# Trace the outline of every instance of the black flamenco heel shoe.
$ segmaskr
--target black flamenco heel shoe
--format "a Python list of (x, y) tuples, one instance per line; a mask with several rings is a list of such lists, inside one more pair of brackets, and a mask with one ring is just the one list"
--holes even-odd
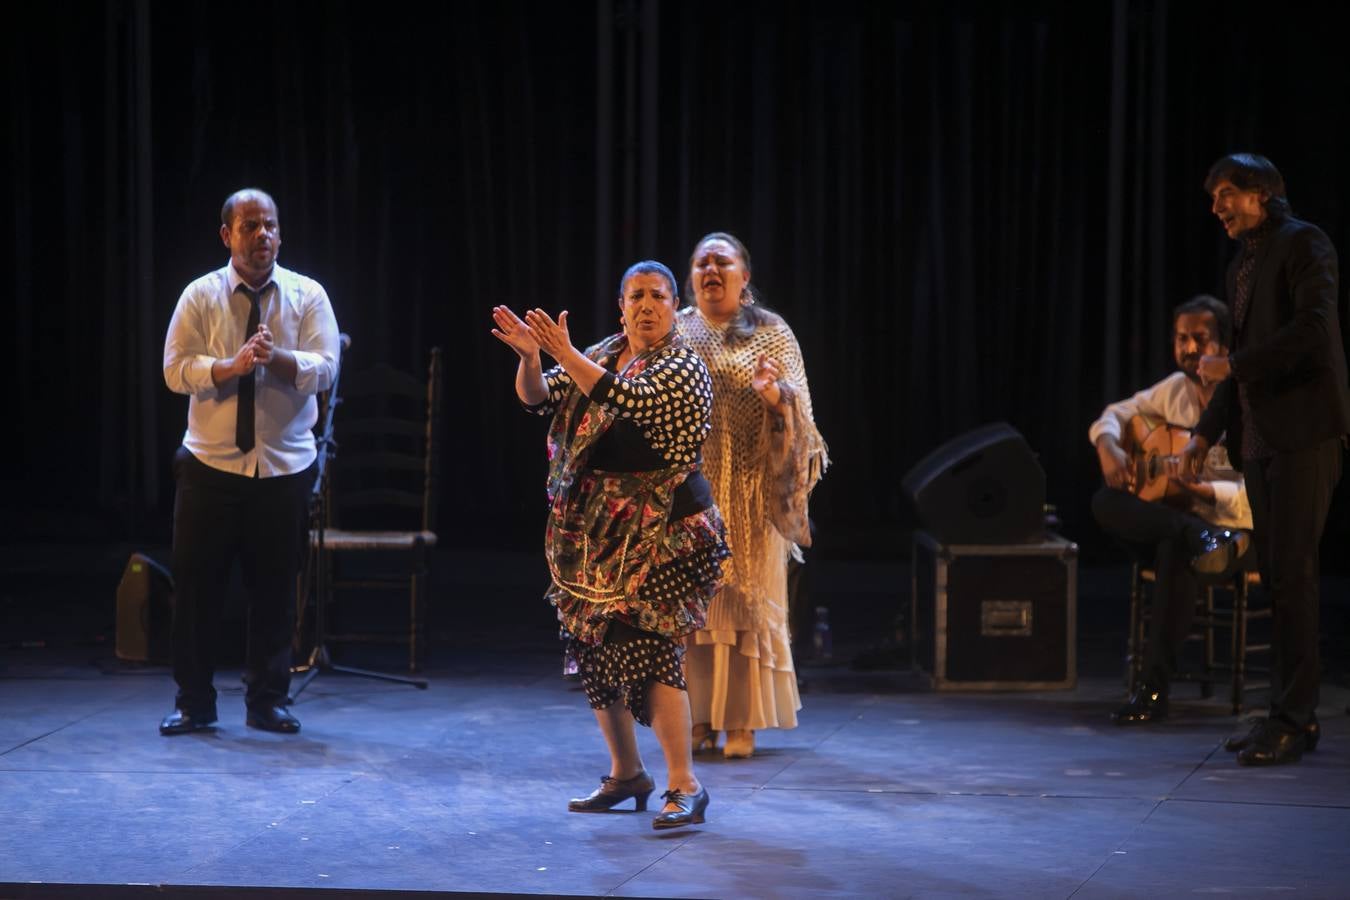
[(635, 810), (641, 812), (647, 810), (647, 801), (655, 786), (654, 780), (645, 770), (632, 778), (625, 780), (620, 780), (607, 776), (602, 777), (600, 787), (585, 798), (571, 799), (568, 804), (569, 811), (580, 812), (602, 812), (610, 809), (619, 803), (631, 797), (635, 799)]
[(699, 791), (692, 795), (673, 790), (664, 793), (661, 798), (677, 806), (679, 810), (661, 813), (653, 821), (653, 828), (658, 830), (679, 827), (691, 824), (701, 824), (705, 822), (705, 812), (710, 801), (710, 797), (706, 788), (700, 787)]

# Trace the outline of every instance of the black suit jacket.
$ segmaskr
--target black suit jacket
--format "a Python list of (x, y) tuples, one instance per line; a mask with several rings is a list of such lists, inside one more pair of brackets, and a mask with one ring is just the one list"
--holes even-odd
[[(1234, 375), (1219, 385), (1195, 430), (1213, 445), (1225, 430), (1233, 464), (1240, 467), (1242, 419), (1236, 380), (1246, 384), (1253, 422), (1268, 444), (1277, 451), (1299, 450), (1350, 432), (1350, 388), (1338, 315), (1338, 269), (1336, 251), (1325, 234), (1315, 226), (1290, 217), (1279, 222), (1260, 247), (1252, 277), (1252, 292), (1242, 321), (1235, 320), (1231, 359)], [(1232, 306), (1240, 255), (1227, 268), (1227, 295)]]

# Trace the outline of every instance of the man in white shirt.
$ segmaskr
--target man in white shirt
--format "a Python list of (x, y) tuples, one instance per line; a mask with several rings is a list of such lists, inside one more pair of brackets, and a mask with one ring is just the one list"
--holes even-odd
[(1093, 513), (1102, 528), (1129, 546), (1138, 560), (1153, 566), (1157, 575), (1152, 597), (1151, 626), (1141, 684), (1126, 704), (1111, 716), (1117, 724), (1142, 724), (1166, 717), (1168, 710), (1168, 683), (1192, 623), (1200, 575), (1219, 575), (1232, 569), (1250, 544), (1251, 515), (1241, 474), (1233, 469), (1223, 446), (1214, 447), (1199, 480), (1173, 478), (1172, 485), (1183, 492), (1177, 502), (1145, 501), (1135, 495), (1137, 474), (1123, 443), (1131, 419), (1136, 416), (1193, 430), (1216, 388), (1198, 377), (1201, 356), (1226, 354), (1232, 333), (1229, 309), (1214, 297), (1200, 294), (1173, 310), (1173, 350), (1179, 371), (1127, 399), (1109, 405), (1089, 430), (1106, 483), (1093, 498)]
[(308, 533), (307, 508), (315, 477), (317, 393), (332, 385), (339, 359), (339, 331), (328, 296), (319, 283), (275, 264), (281, 241), (276, 203), (262, 190), (245, 189), (232, 194), (222, 207), (220, 237), (232, 256), (228, 265), (192, 281), (180, 296), (167, 333), (163, 359), (166, 384), (174, 392), (190, 395), (187, 430), (175, 458), (173, 669), (178, 688), (174, 711), (160, 722), (161, 734), (176, 735), (210, 727), (217, 717), (214, 677), (217, 639), (231, 564), (239, 560), (248, 597), (248, 640), (244, 677), (247, 726), (284, 733), (296, 733), (301, 725), (284, 707), (289, 690), (296, 576)]

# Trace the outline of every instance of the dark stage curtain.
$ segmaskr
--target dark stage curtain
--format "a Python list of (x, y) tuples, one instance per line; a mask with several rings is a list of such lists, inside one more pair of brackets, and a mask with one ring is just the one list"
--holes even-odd
[(1099, 478), (1085, 429), (1103, 405), (1170, 372), (1169, 308), (1196, 292), (1220, 292), (1228, 252), (1199, 184), (1210, 161), (1231, 149), (1258, 149), (1284, 169), (1295, 209), (1346, 247), (1344, 141), (1346, 58), (1318, 8), (1149, 2), (727, 4), (649, 0), (461, 5), (282, 3), (230, 13), (204, 3), (108, 0), (27, 5), (8, 30), (3, 244), (12, 296), (5, 375), (12, 426), (4, 463), (7, 534), (166, 536), (172, 487), (167, 464), (182, 432), (187, 400), (166, 390), (159, 370), (164, 332), (179, 291), (194, 276), (225, 263), (216, 212), (231, 189), (258, 184), (278, 198), (283, 227), (282, 263), (322, 280), (352, 341), (351, 369), (388, 361), (420, 371), (432, 345), (446, 348), (446, 437), (441, 529), (448, 544), (535, 548), (543, 520), (543, 424), (519, 411), (510, 387), (515, 358), (488, 335), (492, 304), (569, 310), (578, 345), (615, 330), (617, 277), (632, 260), (656, 256), (683, 274), (694, 239), (708, 230), (732, 230), (748, 243), (764, 300), (787, 317), (803, 344), (820, 423), (836, 462), (813, 504), (823, 552), (884, 559), (904, 554), (909, 517), (898, 483), (909, 466), (941, 441), (988, 421), (1010, 421), (1039, 453), (1067, 533), (1090, 549), (1103, 543), (1085, 509)]

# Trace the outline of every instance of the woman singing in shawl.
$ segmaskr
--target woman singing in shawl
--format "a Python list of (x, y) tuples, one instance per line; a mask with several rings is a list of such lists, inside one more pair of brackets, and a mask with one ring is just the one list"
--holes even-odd
[(806, 500), (828, 464), (827, 448), (814, 423), (810, 395), (800, 347), (783, 318), (757, 305), (750, 284), (750, 255), (742, 243), (731, 234), (716, 232), (701, 238), (692, 254), (687, 286), (697, 303), (676, 315), (678, 330), (708, 365), (714, 384), (713, 430), (705, 447), (705, 470), (726, 523), (733, 554), (725, 585), (711, 603), (706, 626), (688, 640), (686, 672), (694, 725), (692, 738), (696, 749), (716, 749), (718, 732), (727, 731), (723, 755), (739, 759), (754, 755), (754, 730), (795, 727), (800, 702), (790, 646), (787, 601), (787, 563), (791, 557), (801, 561), (800, 547), (811, 545)]
[[(548, 437), (550, 507), (544, 543), (552, 581), (547, 597), (556, 608), (568, 656), (574, 662), (612, 758), (609, 773), (590, 796), (569, 801), (570, 811), (602, 812), (631, 797), (641, 812), (655, 786), (639, 755), (634, 720), (652, 728), (665, 755), (668, 777), (665, 804), (652, 826), (661, 829), (703, 822), (710, 797), (693, 770), (690, 711), (683, 671), (683, 639), (705, 623), (707, 604), (720, 585), (722, 562), (729, 554), (722, 521), (700, 467), (700, 450), (710, 427), (712, 384), (704, 364), (673, 328), (679, 293), (672, 272), (659, 262), (647, 261), (630, 266), (619, 286), (624, 330), (581, 353), (570, 342), (567, 311), (555, 321), (541, 309), (527, 311), (523, 320), (506, 307), (494, 307), (495, 336), (517, 352), (516, 393), (530, 411), (554, 416)], [(540, 364), (541, 349), (558, 363), (545, 373)]]

